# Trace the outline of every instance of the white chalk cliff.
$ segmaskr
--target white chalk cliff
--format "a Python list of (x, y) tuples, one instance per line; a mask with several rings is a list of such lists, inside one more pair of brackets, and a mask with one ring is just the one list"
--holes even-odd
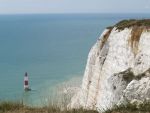
[(68, 105), (72, 108), (77, 108), (82, 107), (88, 109), (95, 109), (101, 111), (105, 110), (112, 107), (117, 104), (128, 102), (132, 102), (136, 101), (139, 102), (143, 102), (150, 99), (150, 28), (143, 26), (139, 26), (133, 25), (135, 26), (126, 27), (122, 29), (118, 29), (117, 27), (110, 28), (105, 30), (95, 44), (91, 49), (89, 54), (85, 71), (80, 91), (75, 94), (71, 101), (70, 105)]

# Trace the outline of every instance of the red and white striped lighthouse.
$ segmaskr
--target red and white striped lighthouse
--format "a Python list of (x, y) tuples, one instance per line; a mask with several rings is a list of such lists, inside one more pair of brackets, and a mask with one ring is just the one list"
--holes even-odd
[(24, 78), (24, 89), (25, 91), (29, 91), (30, 90), (29, 85), (29, 81), (27, 72), (26, 71)]

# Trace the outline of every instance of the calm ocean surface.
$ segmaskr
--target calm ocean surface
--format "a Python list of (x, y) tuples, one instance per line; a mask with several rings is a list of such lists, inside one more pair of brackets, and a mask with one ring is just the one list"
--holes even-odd
[[(68, 81), (72, 78), (77, 77), (82, 77), (83, 75), (89, 50), (96, 41), (105, 27), (115, 24), (119, 20), (130, 18), (146, 18), (150, 17), (150, 14), (99, 14), (60, 14), (42, 14), (40, 15), (0, 15), (0, 100), (19, 100), (23, 99), (26, 101), (30, 100), (29, 104), (36, 104), (45, 97), (50, 95), (52, 93), (50, 89), (56, 85), (63, 82)], [(23, 78), (25, 72), (28, 72), (30, 81), (30, 86), (36, 91), (25, 93), (23, 89)]]

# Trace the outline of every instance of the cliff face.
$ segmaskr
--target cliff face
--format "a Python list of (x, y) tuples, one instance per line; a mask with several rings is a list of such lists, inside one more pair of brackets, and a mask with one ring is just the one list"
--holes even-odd
[(83, 107), (89, 109), (96, 109), (100, 111), (110, 108), (117, 104), (128, 102), (142, 102), (150, 99), (150, 31), (148, 27), (141, 25), (137, 26), (136, 24), (131, 26), (127, 26), (121, 29), (117, 26), (115, 26), (105, 30), (90, 51), (88, 58), (86, 67), (82, 83), (82, 87), (80, 91), (72, 98), (71, 102), (70, 107), (73, 108)]

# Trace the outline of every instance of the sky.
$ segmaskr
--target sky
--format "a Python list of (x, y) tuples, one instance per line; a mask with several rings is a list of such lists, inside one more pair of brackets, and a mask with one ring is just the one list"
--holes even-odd
[(0, 14), (17, 14), (32, 13), (30, 14), (37, 13), (150, 13), (150, 0), (0, 0)]

